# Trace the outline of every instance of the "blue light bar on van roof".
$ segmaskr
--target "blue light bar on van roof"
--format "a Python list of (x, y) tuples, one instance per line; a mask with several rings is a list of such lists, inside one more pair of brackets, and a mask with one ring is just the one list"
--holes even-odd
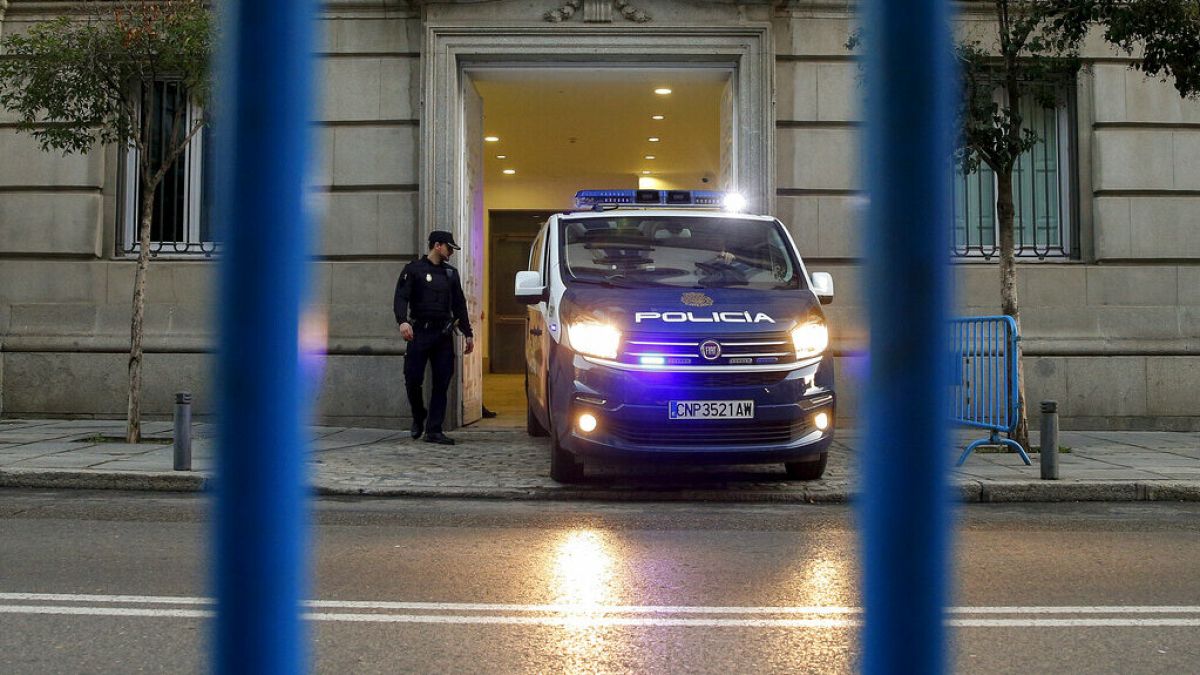
[(716, 191), (694, 190), (659, 190), (626, 189), (622, 190), (581, 190), (576, 193), (575, 204), (577, 209), (588, 209), (609, 206), (624, 206), (641, 207), (654, 206), (720, 208), (724, 203), (727, 193)]

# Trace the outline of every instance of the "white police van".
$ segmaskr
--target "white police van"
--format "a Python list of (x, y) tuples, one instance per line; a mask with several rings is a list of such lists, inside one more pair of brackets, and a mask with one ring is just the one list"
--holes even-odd
[(708, 191), (586, 190), (576, 194), (577, 211), (550, 216), (534, 241), (528, 271), (517, 272), (515, 288), (517, 300), (529, 305), (525, 351), (529, 434), (551, 437), (551, 478), (562, 483), (582, 479), (585, 459), (620, 458), (697, 463), (784, 463), (789, 477), (812, 480), (823, 476), (835, 421), (834, 373), (827, 325), (820, 305), (833, 301), (833, 283), (829, 273), (808, 274), (787, 229), (774, 217), (742, 214), (724, 207), (737, 196)]

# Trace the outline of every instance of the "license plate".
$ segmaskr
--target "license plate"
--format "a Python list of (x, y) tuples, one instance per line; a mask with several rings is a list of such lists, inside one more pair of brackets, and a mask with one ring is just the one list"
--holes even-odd
[(752, 419), (754, 415), (754, 403), (751, 399), (740, 401), (670, 401), (668, 407), (669, 419)]

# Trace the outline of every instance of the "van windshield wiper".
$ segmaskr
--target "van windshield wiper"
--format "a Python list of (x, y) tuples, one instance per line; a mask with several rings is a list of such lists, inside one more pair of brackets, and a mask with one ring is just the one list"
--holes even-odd
[(627, 288), (656, 288), (671, 287), (674, 285), (656, 282), (648, 279), (634, 279), (622, 274), (618, 273), (604, 277), (606, 282), (616, 287)]
[(575, 281), (583, 283), (594, 284), (612, 288), (638, 288), (641, 286), (620, 273), (615, 275), (609, 275), (601, 278), (591, 277), (575, 277)]

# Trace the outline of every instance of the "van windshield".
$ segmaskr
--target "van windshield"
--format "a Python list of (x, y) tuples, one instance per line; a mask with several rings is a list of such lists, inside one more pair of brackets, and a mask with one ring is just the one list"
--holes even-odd
[(757, 289), (799, 289), (804, 287), (803, 275), (778, 222), (729, 217), (723, 218), (692, 216), (637, 216), (621, 215), (612, 217), (565, 218), (561, 220), (565, 276), (571, 280), (595, 283), (611, 283), (618, 286), (699, 288), (738, 287)]

